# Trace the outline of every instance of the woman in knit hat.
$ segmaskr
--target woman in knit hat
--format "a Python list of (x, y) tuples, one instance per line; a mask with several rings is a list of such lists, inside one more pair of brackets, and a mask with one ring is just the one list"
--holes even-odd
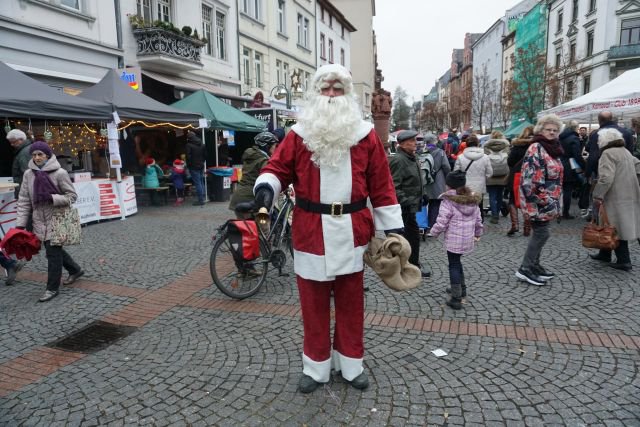
[(60, 165), (50, 147), (43, 141), (37, 141), (29, 146), (31, 158), (28, 165), (29, 169), (24, 174), (18, 200), (17, 221), (17, 228), (24, 229), (27, 225), (29, 218), (33, 219), (33, 231), (45, 246), (48, 263), (48, 274), (46, 291), (38, 301), (43, 302), (48, 301), (58, 295), (62, 276), (62, 267), (68, 271), (69, 277), (63, 284), (70, 285), (84, 274), (83, 270), (61, 246), (52, 246), (48, 237), (52, 234), (52, 219), (55, 207), (71, 206), (77, 200), (77, 194), (68, 174)]
[(461, 259), (462, 255), (471, 252), (474, 248), (474, 241), (479, 240), (483, 230), (481, 215), (479, 206), (480, 195), (473, 193), (466, 185), (466, 173), (462, 171), (453, 171), (447, 175), (446, 180), (447, 191), (443, 194), (438, 217), (431, 229), (431, 234), (435, 237), (444, 232), (445, 238), (444, 245), (446, 249), (449, 263), (449, 271), (451, 287), (446, 292), (451, 294), (451, 298), (447, 301), (447, 305), (456, 310), (462, 309), (462, 298), (466, 297), (466, 286)]

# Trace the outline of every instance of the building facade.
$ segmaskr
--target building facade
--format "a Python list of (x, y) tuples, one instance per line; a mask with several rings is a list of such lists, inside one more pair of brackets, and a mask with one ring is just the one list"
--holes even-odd
[(372, 95), (375, 89), (376, 80), (376, 59), (375, 36), (373, 29), (373, 18), (375, 14), (375, 0), (341, 0), (332, 2), (344, 15), (349, 22), (357, 29), (351, 36), (351, 69), (355, 92), (359, 99), (365, 118), (369, 118), (371, 114)]
[(0, 58), (10, 66), (52, 86), (71, 94), (77, 94), (84, 88), (98, 82), (104, 75), (108, 69), (117, 68), (122, 65), (124, 52), (118, 30), (120, 17), (114, 3), (95, 0), (31, 0), (25, 1), (7, 0), (0, 3)]
[(348, 69), (351, 69), (351, 35), (356, 29), (334, 5), (328, 0), (317, 0), (316, 9), (316, 24), (318, 33), (316, 51), (317, 49), (317, 63), (318, 67), (323, 65), (336, 63), (344, 66)]

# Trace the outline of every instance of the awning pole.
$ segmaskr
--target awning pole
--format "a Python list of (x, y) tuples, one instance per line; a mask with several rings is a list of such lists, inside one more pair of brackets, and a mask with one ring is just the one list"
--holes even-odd
[(202, 143), (204, 147), (205, 154), (204, 159), (204, 169), (203, 173), (204, 185), (205, 194), (204, 196), (205, 202), (209, 202), (207, 186), (207, 173), (206, 152), (205, 132), (205, 128), (203, 126), (202, 131)]

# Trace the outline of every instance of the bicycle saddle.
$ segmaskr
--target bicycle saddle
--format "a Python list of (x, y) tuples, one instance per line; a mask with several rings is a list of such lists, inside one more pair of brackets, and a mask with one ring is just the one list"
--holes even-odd
[(238, 203), (235, 207), (235, 212), (242, 213), (253, 213), (256, 209), (255, 200), (250, 200), (252, 201), (242, 202)]

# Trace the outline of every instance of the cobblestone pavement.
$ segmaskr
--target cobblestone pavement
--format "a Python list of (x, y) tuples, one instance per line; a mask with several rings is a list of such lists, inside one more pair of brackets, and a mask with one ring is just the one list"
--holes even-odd
[[(634, 273), (619, 272), (589, 259), (580, 244), (581, 220), (553, 224), (553, 235), (543, 255), (542, 264), (559, 275), (547, 287), (533, 287), (517, 281), (514, 274), (526, 246), (526, 237), (506, 238), (507, 220), (502, 217), (499, 225), (489, 225), (475, 253), (463, 258), (469, 292), (464, 311), (454, 312), (444, 305), (448, 277), (446, 259), (441, 243), (431, 238), (421, 246), (421, 260), (433, 269), (433, 277), (413, 292), (395, 293), (383, 286), (370, 271), (366, 271), (366, 365), (371, 384), (367, 391), (357, 391), (336, 376), (326, 385), (308, 396), (295, 392), (301, 369), (301, 324), (294, 277), (269, 276), (267, 285), (257, 295), (242, 302), (228, 299), (212, 283), (208, 270), (211, 236), (229, 214), (224, 203), (211, 203), (203, 207), (145, 208), (125, 221), (113, 221), (87, 226), (83, 245), (68, 249), (88, 274), (46, 305), (35, 302), (44, 290), (46, 259), (40, 254), (21, 271), (14, 287), (0, 286), (0, 426), (182, 425), (205, 426), (265, 425), (308, 426), (335, 425), (501, 425), (640, 426), (640, 279), (640, 246), (631, 244)], [(64, 351), (47, 345), (100, 320), (137, 328), (130, 335), (97, 352)], [(430, 351), (442, 348), (449, 354), (438, 359)]]

